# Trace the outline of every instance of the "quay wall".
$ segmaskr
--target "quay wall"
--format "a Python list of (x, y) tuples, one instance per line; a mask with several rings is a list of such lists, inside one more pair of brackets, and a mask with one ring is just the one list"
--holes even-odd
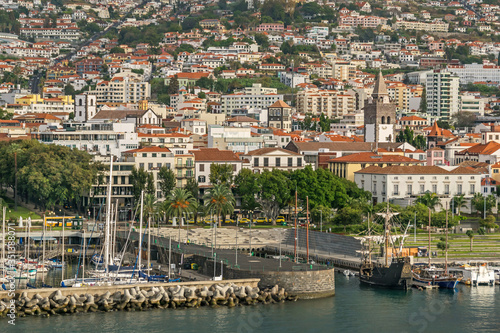
[[(43, 297), (48, 297), (55, 291), (60, 289), (62, 296), (69, 296), (75, 294), (103, 294), (109, 291), (110, 293), (121, 292), (126, 289), (129, 289), (137, 286), (143, 289), (154, 287), (162, 287), (166, 288), (179, 286), (184, 287), (193, 287), (197, 289), (202, 289), (204, 286), (209, 288), (214, 285), (222, 283), (220, 281), (207, 281), (174, 282), (170, 283), (133, 284), (104, 286), (94, 286), (74, 288), (70, 287), (64, 288), (50, 288), (28, 289), (18, 289), (14, 292), (17, 294), (24, 292), (26, 292), (27, 297), (32, 298), (36, 293)], [(258, 287), (259, 278), (247, 278), (243, 279), (235, 279), (223, 282), (233, 284), (239, 287), (249, 286), (253, 288)], [(0, 294), (0, 299), (8, 298), (8, 291), (2, 291)]]
[[(251, 269), (242, 269), (225, 264), (218, 261), (215, 270), (215, 275), (220, 277), (221, 271), (221, 266), (223, 266), (222, 273), (224, 279), (255, 279), (259, 280), (258, 285), (260, 289), (270, 288), (276, 285), (280, 288), (284, 288), (289, 294), (295, 295), (301, 299), (306, 299), (326, 297), (335, 295), (335, 284), (334, 269), (304, 270), (289, 271), (281, 270), (265, 271), (261, 269), (249, 270)], [(198, 264), (200, 273), (209, 276), (214, 276), (214, 264), (213, 260), (203, 256), (193, 254), (190, 257), (194, 263)], [(176, 253), (172, 253), (174, 260), (180, 260), (180, 254)]]

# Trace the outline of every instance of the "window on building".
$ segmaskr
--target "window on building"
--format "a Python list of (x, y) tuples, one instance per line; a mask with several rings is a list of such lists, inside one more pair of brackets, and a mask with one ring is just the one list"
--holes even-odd
[(142, 157), (147, 157), (147, 153), (142, 153)]
[(303, 158), (299, 157), (297, 159), (297, 166), (301, 167), (302, 165), (302, 159)]
[(437, 193), (437, 186), (438, 185), (434, 184), (432, 186), (432, 191), (433, 193)]
[(159, 170), (162, 166), (162, 163), (157, 163), (157, 167)]
[(157, 154), (156, 153), (152, 153), (152, 157), (155, 157), (153, 158), (157, 157)]
[(153, 163), (148, 163), (148, 169), (151, 170), (153, 169)]
[(470, 184), (470, 194), (474, 194), (475, 192), (475, 184)]
[(277, 157), (275, 160), (275, 163), (276, 167), (280, 167), (281, 165), (281, 158)]
[(238, 171), (237, 170), (237, 165), (236, 164), (232, 164), (233, 173), (234, 172)]
[(392, 194), (396, 195), (399, 195), (399, 185), (395, 184), (394, 187), (394, 193)]
[(139, 167), (140, 169), (144, 169), (144, 163), (139, 163)]
[(462, 184), (458, 184), (457, 187), (457, 194), (460, 195), (462, 194)]
[(199, 163), (199, 170), (200, 172), (204, 172), (205, 170), (205, 166), (202, 162), (200, 165)]
[(293, 158), (288, 158), (288, 165), (289, 167), (293, 166)]
[(269, 165), (269, 158), (265, 157), (264, 160), (264, 167), (268, 167)]
[(199, 184), (200, 183), (204, 183), (206, 181), (206, 177), (204, 176), (199, 176), (198, 179)]
[(420, 194), (423, 194), (425, 191), (425, 185), (420, 185)]
[(449, 194), (449, 184), (445, 184), (444, 189), (444, 194)]

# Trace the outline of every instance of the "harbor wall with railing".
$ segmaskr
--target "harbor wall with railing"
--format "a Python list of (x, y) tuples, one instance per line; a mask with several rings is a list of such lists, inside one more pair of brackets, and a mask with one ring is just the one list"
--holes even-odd
[[(198, 266), (198, 272), (206, 276), (214, 277), (221, 276), (225, 279), (236, 279), (255, 278), (260, 279), (259, 288), (269, 288), (276, 285), (290, 293), (296, 295), (300, 298), (315, 298), (331, 296), (335, 295), (335, 286), (334, 269), (325, 265), (315, 265), (300, 263), (294, 263), (289, 260), (280, 263), (278, 260), (251, 256), (247, 253), (224, 249), (212, 249), (208, 247), (194, 244), (185, 244), (172, 241), (171, 262), (176, 264), (185, 262), (194, 263)], [(168, 265), (169, 251), (169, 239), (164, 237), (151, 236), (151, 246), (157, 249), (159, 264)], [(129, 245), (130, 250), (135, 250), (137, 246), (139, 237), (138, 233), (132, 232), (130, 236), (131, 243)], [(143, 241), (143, 247), (147, 248), (147, 236)], [(213, 257), (217, 257), (215, 268)], [(124, 237), (123, 234), (116, 237)]]

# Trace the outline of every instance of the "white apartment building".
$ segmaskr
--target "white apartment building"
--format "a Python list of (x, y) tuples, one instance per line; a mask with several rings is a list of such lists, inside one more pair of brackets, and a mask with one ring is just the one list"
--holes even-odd
[(371, 192), (374, 203), (390, 201), (405, 206), (411, 205), (417, 197), (427, 192), (436, 193), (445, 208), (445, 202), (449, 202), (454, 196), (463, 195), (467, 198), (471, 198), (477, 192), (481, 191), (481, 174), (469, 169), (462, 167), (447, 170), (447, 169), (437, 166), (391, 166), (385, 167), (371, 166), (356, 172), (354, 178), (356, 185), (363, 190)]
[(98, 155), (108, 155), (121, 156), (121, 153), (125, 151), (138, 148), (138, 135), (135, 131), (135, 123), (113, 123), (74, 124), (74, 130), (60, 130), (52, 131), (48, 130), (41, 132), (33, 133), (35, 138), (42, 143), (55, 144), (86, 151), (91, 154)]
[(477, 115), (484, 116), (485, 100), (485, 99), (478, 97), (470, 95), (465, 95), (463, 94), (459, 96), (459, 101), (460, 111), (463, 112), (469, 112), (473, 113)]
[(426, 80), (427, 113), (433, 117), (445, 120), (449, 120), (451, 116), (459, 111), (459, 77), (445, 70), (434, 70), (433, 72), (428, 74)]
[(253, 84), (253, 86), (244, 88), (243, 92), (226, 95), (221, 95), (221, 111), (228, 115), (232, 114), (233, 110), (247, 108), (245, 109), (254, 108), (266, 108), (279, 100), (283, 100), (283, 94), (277, 94), (277, 89), (273, 88), (265, 88), (260, 85), (262, 84)]
[(140, 81), (139, 79), (130, 77), (115, 77), (108, 81), (102, 81), (97, 84), (95, 89), (89, 92), (89, 94), (96, 95), (98, 103), (136, 103), (140, 101), (149, 99), (151, 96), (151, 88), (149, 82)]
[(250, 127), (226, 127), (218, 125), (210, 125), (208, 128), (208, 148), (218, 148), (222, 150), (230, 150), (234, 152), (238, 152), (243, 153), (264, 147), (264, 138), (259, 136), (252, 136), (252, 132)]
[(449, 23), (444, 22), (440, 21), (433, 22), (411, 21), (398, 20), (396, 23), (396, 29), (415, 30), (433, 32), (448, 32), (449, 28)]
[(491, 65), (475, 64), (465, 64), (463, 65), (448, 65), (447, 68), (448, 71), (456, 75), (460, 78), (460, 83), (464, 85), (475, 82), (500, 82), (500, 66)]
[(189, 151), (195, 156), (195, 177), (200, 187), (204, 187), (211, 186), (210, 177), (210, 166), (213, 164), (229, 164), (232, 168), (233, 176), (236, 176), (242, 168), (243, 163), (233, 151), (227, 150), (220, 150), (216, 148), (201, 148), (198, 150)]
[(73, 40), (77, 40), (81, 38), (80, 30), (76, 27), (70, 27), (68, 28), (20, 28), (20, 35), (27, 38), (42, 39), (50, 39)]
[(315, 115), (321, 115), (321, 113), (330, 118), (339, 118), (347, 114), (354, 113), (356, 108), (355, 97), (351, 95), (335, 90), (322, 90), (315, 88), (311, 89), (299, 91), (296, 96), (297, 106), (297, 111), (301, 113), (311, 113)]

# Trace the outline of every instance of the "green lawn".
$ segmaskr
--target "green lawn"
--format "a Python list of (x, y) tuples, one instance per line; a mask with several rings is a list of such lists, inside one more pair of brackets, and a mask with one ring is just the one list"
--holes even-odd
[[(6, 220), (10, 220), (8, 219), (13, 218), (19, 221), (19, 217), (23, 217), (23, 220), (26, 219), (31, 216), (31, 219), (41, 219), (41, 216), (18, 204), (18, 209), (14, 211), (14, 201), (11, 199), (7, 197), (1, 197), (8, 205), (8, 207), (6, 213)], [(1, 211), (0, 214), (1, 216)]]

